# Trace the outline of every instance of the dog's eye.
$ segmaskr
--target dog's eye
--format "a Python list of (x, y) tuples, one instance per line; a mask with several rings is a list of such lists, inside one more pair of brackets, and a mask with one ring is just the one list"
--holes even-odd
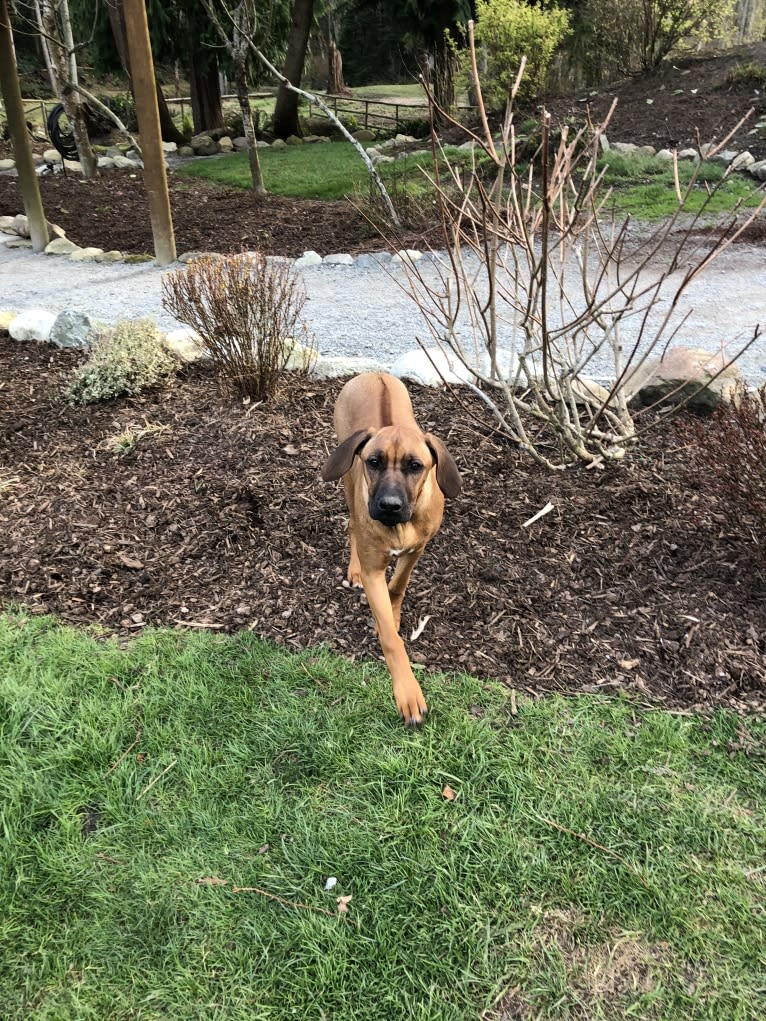
[(366, 462), (369, 468), (373, 470), (376, 470), (380, 468), (382, 464), (381, 458), (377, 455), (373, 455), (367, 458)]
[(418, 473), (422, 471), (424, 467), (422, 463), (416, 460), (411, 460), (407, 466), (408, 470), (413, 473)]

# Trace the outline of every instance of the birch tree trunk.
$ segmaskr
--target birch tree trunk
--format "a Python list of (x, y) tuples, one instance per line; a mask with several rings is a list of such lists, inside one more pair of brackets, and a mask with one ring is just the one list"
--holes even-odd
[(76, 90), (78, 85), (78, 74), (68, 0), (58, 0), (58, 4), (50, 0), (35, 0), (38, 24), (42, 26), (44, 48), (47, 47), (49, 72), (57, 95), (63, 105), (70, 123), (84, 178), (91, 179), (99, 176), (97, 160), (90, 143), (81, 98)]
[(260, 196), (267, 194), (263, 181), (248, 90), (247, 67), (249, 52), (249, 43), (256, 21), (256, 13), (254, 0), (244, 0), (232, 11), (228, 12), (231, 25), (231, 35), (226, 31), (211, 0), (202, 0), (204, 6), (233, 62), (235, 69), (236, 93), (243, 121), (243, 129), (248, 145), (249, 164), (254, 192)]

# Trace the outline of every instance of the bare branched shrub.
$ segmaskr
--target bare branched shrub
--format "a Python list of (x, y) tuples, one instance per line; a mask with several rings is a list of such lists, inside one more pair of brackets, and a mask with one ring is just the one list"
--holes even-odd
[(165, 383), (177, 373), (180, 364), (164, 345), (156, 322), (148, 317), (140, 320), (118, 322), (115, 327), (102, 330), (93, 344), (88, 360), (77, 369), (64, 392), (64, 399), (73, 404), (89, 404), (125, 395), (133, 395), (148, 387)]
[(258, 252), (226, 257), (213, 256), (198, 258), (185, 269), (172, 272), (163, 278), (163, 304), (177, 319), (197, 332), (205, 349), (221, 374), (239, 394), (258, 400), (266, 400), (274, 394), (282, 375), (287, 368), (307, 371), (314, 353), (301, 314), (306, 298), (303, 282), (287, 262), (267, 258)]
[[(736, 211), (718, 229), (712, 242), (700, 242), (699, 224), (719, 184), (709, 187), (705, 204), (694, 216), (685, 211), (687, 198), (696, 187), (704, 160), (700, 159), (690, 181), (682, 188), (675, 163), (676, 212), (648, 235), (634, 239), (628, 232), (629, 218), (619, 223), (608, 211), (609, 196), (598, 161), (607, 122), (572, 134), (565, 126), (556, 142), (544, 111), (541, 148), (526, 166), (519, 163), (513, 115), (514, 97), (523, 72), (523, 63), (509, 100), (499, 138), (492, 134), (484, 110), (470, 22), (469, 41), (475, 89), (483, 122), (476, 133), (463, 128), (485, 159), (480, 173), (451, 167), (448, 159), (437, 161), (432, 180), (441, 212), (442, 242), (447, 252), (435, 272), (419, 263), (403, 263), (409, 292), (419, 306), (432, 337), (458, 369), (468, 374), (494, 425), (549, 468), (579, 461), (594, 463), (622, 457), (637, 435), (629, 404), (631, 376), (653, 355), (663, 354), (680, 326), (677, 304), (692, 280), (724, 250), (766, 205), (766, 198), (745, 216)], [(606, 387), (587, 379), (596, 366)]]
[(678, 419), (677, 430), (684, 445), (684, 468), (689, 488), (699, 492), (704, 502), (714, 501), (727, 521), (748, 527), (762, 555), (766, 553), (766, 385), (755, 391), (741, 384), (732, 401), (722, 401), (711, 417), (704, 419), (688, 416)]

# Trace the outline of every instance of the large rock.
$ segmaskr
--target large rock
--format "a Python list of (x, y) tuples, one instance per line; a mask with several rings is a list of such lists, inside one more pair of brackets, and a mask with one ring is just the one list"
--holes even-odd
[[(0, 231), (16, 235), (23, 238), (30, 238), (31, 234), (27, 216), (23, 214), (18, 214), (14, 217), (8, 216), (0, 217)], [(63, 228), (47, 220), (49, 237), (53, 238), (66, 236)]]
[(18, 341), (31, 341), (48, 342), (56, 317), (55, 315), (45, 310), (33, 309), (21, 313), (13, 319), (9, 326), (10, 337)]
[(203, 346), (201, 338), (197, 332), (189, 328), (179, 328), (166, 333), (163, 338), (164, 345), (184, 363), (193, 363), (209, 357)]
[(335, 253), (326, 256), (324, 259), (324, 264), (352, 266), (354, 263), (354, 259), (349, 253)]
[(78, 250), (78, 246), (68, 239), (61, 237), (56, 237), (45, 248), (45, 255), (69, 255), (74, 251)]
[(206, 133), (192, 137), (190, 144), (195, 155), (200, 156), (207, 156), (214, 155), (221, 151), (219, 143)]
[(722, 354), (695, 348), (677, 347), (668, 352), (665, 356), (648, 362), (626, 378), (625, 385), (631, 408), (643, 408), (659, 403), (679, 404), (683, 402), (692, 410), (702, 413), (711, 413), (722, 400), (731, 400), (742, 380), (742, 376), (736, 364), (728, 364)]
[(304, 268), (314, 266), (321, 265), (323, 261), (322, 257), (316, 252), (312, 250), (304, 251), (303, 255), (297, 259), (294, 264), (295, 268)]
[(394, 362), (390, 369), (391, 375), (427, 386), (441, 386), (444, 382), (456, 384), (472, 381), (473, 377), (469, 370), (459, 362), (457, 358), (450, 356), (439, 348), (432, 347), (425, 350), (418, 348), (400, 355)]
[(64, 311), (57, 316), (50, 332), (50, 342), (61, 348), (71, 348), (85, 350), (89, 348), (96, 334), (96, 329), (90, 317), (84, 313), (76, 311)]
[(360, 356), (319, 356), (313, 365), (310, 373), (313, 377), (321, 379), (329, 379), (355, 375), (366, 372), (387, 372), (386, 366), (376, 360)]
[(94, 262), (105, 253), (101, 248), (95, 247), (86, 247), (84, 248), (77, 248), (70, 253), (70, 261), (81, 262)]

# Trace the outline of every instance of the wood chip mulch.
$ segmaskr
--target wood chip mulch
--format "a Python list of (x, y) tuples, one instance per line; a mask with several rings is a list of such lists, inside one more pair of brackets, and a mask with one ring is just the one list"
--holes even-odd
[[(60, 403), (60, 387), (81, 356), (42, 345), (16, 343), (0, 337), (0, 599), (126, 638), (156, 624), (177, 628), (249, 629), (294, 650), (323, 643), (345, 656), (380, 657), (363, 596), (345, 587), (346, 517), (340, 487), (322, 483), (318, 473), (332, 443), (332, 405), (340, 383), (290, 381), (272, 405), (258, 408), (230, 396), (205, 368), (188, 369), (170, 389), (81, 409)], [(407, 642), (413, 659), (434, 670), (462, 670), (500, 679), (521, 692), (629, 690), (647, 703), (678, 707), (729, 705), (744, 711), (766, 707), (766, 575), (749, 525), (711, 502), (702, 479), (689, 478), (681, 440), (668, 423), (624, 463), (599, 472), (579, 468), (550, 474), (469, 418), (449, 393), (410, 387), (420, 423), (445, 439), (463, 471), (464, 493), (448, 504), (444, 526), (417, 567), (404, 609), (402, 632), (408, 637), (424, 616), (431, 615), (419, 639)], [(113, 451), (110, 442), (128, 430), (149, 429), (126, 454)], [(527, 528), (523, 524), (550, 500), (555, 509)], [(426, 678), (426, 687), (438, 705), (437, 681)]]

